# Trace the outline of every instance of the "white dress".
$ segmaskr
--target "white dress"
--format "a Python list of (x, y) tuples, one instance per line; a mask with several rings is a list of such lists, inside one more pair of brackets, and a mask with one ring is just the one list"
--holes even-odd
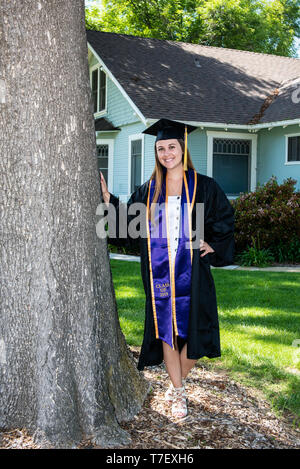
[(180, 218), (181, 196), (168, 196), (168, 218), (169, 226), (170, 246), (172, 265), (175, 258), (178, 245), (179, 232), (180, 224)]
[[(169, 232), (170, 240), (171, 262), (172, 266), (171, 267), (172, 272), (175, 266), (174, 262), (177, 250), (178, 244), (179, 231), (180, 223), (180, 218), (181, 196), (168, 196), (168, 216)], [(173, 275), (170, 276), (170, 281), (172, 293), (175, 296), (173, 280)]]

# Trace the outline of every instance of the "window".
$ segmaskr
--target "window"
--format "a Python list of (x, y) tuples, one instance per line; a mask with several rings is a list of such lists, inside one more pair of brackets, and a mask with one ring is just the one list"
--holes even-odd
[(131, 192), (134, 192), (141, 184), (141, 180), (142, 158), (142, 141), (143, 140), (140, 139), (136, 140), (131, 140)]
[(95, 67), (97, 68), (92, 69), (91, 74), (91, 85), (93, 101), (93, 105), (94, 113), (98, 113), (106, 110), (106, 73), (102, 70), (100, 66)]
[(247, 140), (236, 139), (214, 138), (213, 141), (213, 177), (220, 185), (226, 194), (234, 196), (239, 194), (241, 192), (247, 192), (249, 188), (250, 157), (251, 153), (251, 141)]
[(298, 136), (294, 136), (288, 137), (288, 142), (287, 161), (289, 163), (296, 162), (300, 162), (300, 135), (296, 135)]
[(235, 198), (242, 192), (253, 191), (256, 189), (257, 169), (257, 134), (241, 132), (233, 132), (211, 131), (207, 130), (207, 175), (216, 179), (219, 184), (229, 198)]
[(103, 139), (97, 138), (96, 142), (97, 154), (96, 152), (97, 160), (98, 170), (102, 172), (106, 181), (108, 188), (109, 192), (113, 193), (113, 169), (114, 157), (113, 159), (114, 151), (114, 140), (112, 139), (103, 138)]
[(109, 145), (107, 144), (99, 144), (101, 145), (97, 145), (97, 152), (98, 170), (102, 172), (106, 182), (108, 183), (108, 171), (109, 151)]

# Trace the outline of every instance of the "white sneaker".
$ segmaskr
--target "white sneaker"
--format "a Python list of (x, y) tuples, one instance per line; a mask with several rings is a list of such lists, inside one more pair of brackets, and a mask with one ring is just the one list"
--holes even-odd
[[(170, 404), (173, 402), (173, 398), (174, 390), (175, 389), (172, 383), (171, 382), (166, 392), (165, 393), (165, 401)], [(185, 384), (186, 380), (184, 379), (182, 379), (182, 386), (185, 387)]]
[(183, 385), (182, 387), (178, 388), (174, 388), (173, 397), (172, 412), (172, 416), (177, 419), (182, 419), (186, 417), (188, 412), (187, 407), (187, 403), (185, 389)]

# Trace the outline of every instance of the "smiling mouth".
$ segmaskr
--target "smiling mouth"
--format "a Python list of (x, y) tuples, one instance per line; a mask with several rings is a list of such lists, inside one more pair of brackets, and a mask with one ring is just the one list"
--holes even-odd
[(171, 159), (165, 159), (164, 161), (166, 162), (170, 162), (174, 160), (174, 158), (169, 158)]

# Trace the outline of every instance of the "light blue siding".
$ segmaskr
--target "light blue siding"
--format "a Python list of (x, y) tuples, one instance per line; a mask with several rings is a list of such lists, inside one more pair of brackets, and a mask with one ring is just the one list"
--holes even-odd
[(98, 62), (98, 61), (94, 55), (89, 49), (88, 51), (88, 63), (90, 68), (97, 64)]
[(207, 173), (207, 140), (205, 130), (197, 129), (188, 135), (188, 146), (193, 164), (197, 172), (206, 175)]
[(300, 190), (300, 163), (285, 165), (286, 153), (286, 140), (285, 135), (290, 134), (300, 133), (300, 129), (298, 125), (272, 128), (271, 130), (265, 129), (260, 130), (258, 134), (258, 140), (257, 179), (262, 185), (274, 175), (276, 176), (279, 183), (281, 183), (286, 178), (291, 177), (297, 181), (296, 189)]
[(120, 196), (125, 199), (130, 193), (129, 186), (129, 182), (128, 165), (130, 155), (129, 154), (129, 136), (141, 133), (145, 126), (141, 123), (136, 123), (134, 124), (126, 125), (122, 127), (122, 131), (117, 134), (115, 138), (114, 159), (114, 168), (113, 183), (114, 191), (115, 195)]
[[(155, 156), (154, 151), (155, 137), (150, 135), (145, 135), (145, 139), (144, 146), (145, 150), (144, 171), (144, 182), (148, 180), (151, 176), (155, 166)], [(144, 125), (143, 127), (143, 131), (145, 129)]]
[(117, 127), (140, 121), (131, 105), (130, 105), (128, 101), (123, 95), (116, 85), (108, 77), (107, 82), (107, 113), (104, 117), (108, 119), (113, 125)]
[[(140, 121), (134, 110), (120, 90), (112, 80), (107, 75), (107, 108), (106, 113), (101, 113), (101, 117), (104, 117), (117, 127), (138, 121)], [(88, 56), (88, 60), (90, 68), (99, 63), (94, 54), (89, 51)]]
[[(107, 108), (106, 113), (102, 113), (100, 117), (103, 117), (112, 123), (116, 127), (121, 128), (120, 132), (96, 132), (97, 138), (102, 140), (109, 139), (114, 139), (113, 169), (113, 193), (118, 196), (125, 200), (129, 197), (129, 176), (128, 172), (129, 156), (129, 136), (141, 133), (145, 127), (141, 122), (131, 105), (113, 81), (107, 75)], [(89, 66), (91, 67), (98, 63), (94, 55), (89, 51)]]

